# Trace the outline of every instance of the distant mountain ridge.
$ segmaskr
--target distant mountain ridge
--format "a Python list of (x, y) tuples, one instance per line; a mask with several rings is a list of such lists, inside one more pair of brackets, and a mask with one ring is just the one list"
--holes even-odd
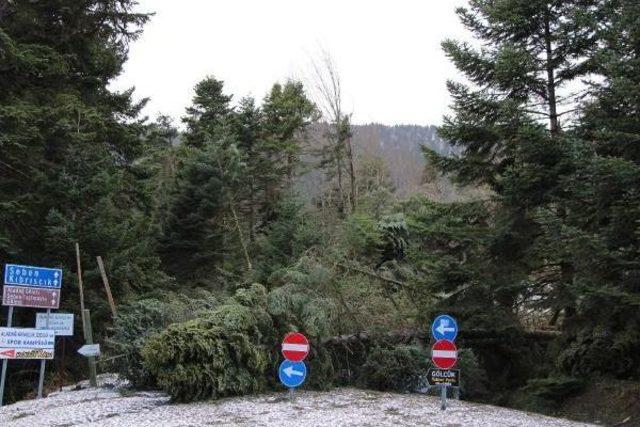
[(387, 125), (372, 123), (363, 125), (352, 125), (353, 137), (353, 144), (356, 158), (365, 156), (378, 157), (383, 159), (396, 188), (400, 191), (408, 191), (421, 183), (426, 162), (420, 146), (424, 145), (442, 155), (448, 156), (455, 153), (455, 149), (438, 135), (436, 126), (404, 125)]
[(391, 150), (406, 150), (408, 149), (416, 154), (421, 153), (420, 146), (424, 145), (443, 155), (449, 155), (453, 154), (455, 150), (445, 141), (438, 135), (436, 126), (430, 125), (425, 126), (419, 125), (386, 125), (375, 123), (370, 124), (356, 125), (352, 125), (354, 137), (354, 143), (358, 146), (368, 140), (373, 140), (378, 142), (380, 149), (384, 152)]

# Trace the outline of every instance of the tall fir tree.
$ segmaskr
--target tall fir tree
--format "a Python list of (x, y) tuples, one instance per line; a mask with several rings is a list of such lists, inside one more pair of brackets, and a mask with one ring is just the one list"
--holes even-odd
[[(495, 233), (489, 246), (494, 262), (493, 278), (495, 297), (503, 306), (515, 308), (518, 302), (531, 298), (530, 280), (543, 275), (553, 289), (546, 300), (556, 313), (569, 317), (575, 312), (576, 296), (568, 289), (573, 280), (574, 269), (565, 251), (555, 252), (559, 258), (551, 259), (545, 251), (534, 245), (544, 226), (538, 216), (551, 209), (556, 220), (562, 222), (568, 213), (555, 200), (563, 193), (559, 183), (573, 165), (567, 157), (572, 148), (572, 136), (563, 131), (562, 119), (570, 116), (580, 98), (570, 90), (572, 82), (596, 70), (592, 53), (597, 44), (597, 1), (519, 0), (471, 0), (469, 8), (459, 8), (457, 12), (462, 22), (484, 46), (478, 49), (469, 44), (448, 40), (443, 43), (444, 52), (472, 84), (449, 82), (448, 86), (453, 99), (453, 116), (446, 118), (439, 132), (442, 137), (462, 150), (459, 157), (444, 157), (426, 149), (431, 161), (445, 173), (451, 173), (458, 182), (488, 185), (494, 193), (497, 204)], [(538, 287), (533, 293), (539, 297), (547, 294)]]

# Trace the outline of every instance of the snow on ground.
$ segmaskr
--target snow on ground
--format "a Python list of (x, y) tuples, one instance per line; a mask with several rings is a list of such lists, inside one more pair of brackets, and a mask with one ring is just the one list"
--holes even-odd
[(458, 401), (449, 401), (450, 405), (446, 411), (440, 410), (439, 398), (421, 395), (384, 393), (347, 388), (341, 388), (326, 392), (300, 391), (296, 393), (295, 403), (290, 403), (286, 392), (275, 393), (188, 404), (170, 404), (167, 396), (158, 392), (134, 392), (125, 388), (126, 384), (110, 374), (100, 377), (100, 387), (96, 389), (86, 388), (86, 383), (51, 394), (45, 399), (18, 402), (0, 409), (0, 427), (30, 427), (113, 426), (123, 427), (170, 426), (174, 427), (201, 426), (443, 426), (451, 427), (464, 426), (536, 426), (565, 427), (588, 426), (580, 423), (497, 407)]

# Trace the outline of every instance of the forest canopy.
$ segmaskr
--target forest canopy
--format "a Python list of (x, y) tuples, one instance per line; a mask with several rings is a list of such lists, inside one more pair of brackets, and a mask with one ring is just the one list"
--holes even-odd
[[(574, 392), (586, 377), (640, 380), (640, 3), (634, 0), (471, 0), (456, 13), (477, 44), (445, 39), (442, 48), (461, 76), (446, 83), (453, 103), (438, 132), (451, 149), (445, 153), (424, 146), (425, 163), (421, 186), (409, 192), (396, 192), (386, 158), (368, 155), (353, 145), (355, 124), (342, 106), (339, 77), (326, 57), (316, 69), (320, 90), (293, 79), (275, 83), (262, 99), (232, 93), (216, 75), (201, 76), (180, 124), (163, 115), (152, 121), (140, 114), (146, 101), (134, 102), (134, 90), (114, 92), (108, 84), (121, 73), (131, 44), (138, 38), (151, 15), (136, 12), (134, 0), (0, 1), (0, 259), (4, 263), (25, 263), (64, 268), (65, 276), (61, 310), (78, 313), (78, 275), (75, 245), (79, 245), (87, 305), (91, 310), (96, 336), (118, 360), (104, 369), (118, 369), (138, 387), (159, 387), (181, 401), (250, 393), (274, 387), (279, 338), (291, 329), (306, 333), (312, 341), (312, 387), (352, 384), (370, 388), (417, 391), (422, 385), (419, 373), (428, 367), (426, 328), (436, 313), (448, 312), (460, 320), (464, 375), (463, 396), (508, 404), (512, 390), (528, 390), (549, 404)], [(96, 256), (104, 258), (119, 314), (113, 317), (104, 294)], [(15, 370), (10, 387), (13, 400), (22, 397), (35, 378)], [(448, 184), (450, 195), (442, 198), (427, 189)], [(17, 322), (26, 324), (33, 312), (17, 312)], [(319, 182), (312, 194), (304, 194), (310, 182)], [(409, 368), (400, 372), (389, 374), (398, 363)], [(78, 377), (79, 367), (65, 368)]]

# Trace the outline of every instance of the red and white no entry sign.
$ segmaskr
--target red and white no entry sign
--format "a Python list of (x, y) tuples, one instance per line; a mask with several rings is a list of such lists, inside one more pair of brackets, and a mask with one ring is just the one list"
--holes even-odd
[(452, 342), (447, 340), (442, 339), (435, 342), (432, 348), (432, 360), (435, 366), (441, 369), (450, 369), (456, 364), (457, 360), (457, 349), (456, 345)]
[(285, 359), (296, 362), (299, 362), (305, 359), (309, 351), (309, 343), (307, 339), (302, 333), (292, 332), (285, 335), (282, 344), (282, 353)]

